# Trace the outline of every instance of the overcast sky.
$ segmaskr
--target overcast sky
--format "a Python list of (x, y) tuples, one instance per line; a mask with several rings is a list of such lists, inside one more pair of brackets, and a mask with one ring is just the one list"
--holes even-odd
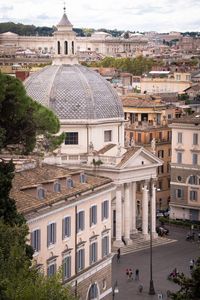
[[(200, 0), (99, 0), (66, 0), (66, 12), (70, 21), (74, 27), (86, 27), (98, 29), (101, 28), (136, 31), (156, 31), (160, 32), (179, 31), (200, 31)], [(0, 0), (0, 22), (8, 22), (6, 21), (19, 22), (25, 24), (33, 24), (37, 26), (52, 26), (58, 24), (63, 12), (63, 5), (64, 1), (56, 0)]]

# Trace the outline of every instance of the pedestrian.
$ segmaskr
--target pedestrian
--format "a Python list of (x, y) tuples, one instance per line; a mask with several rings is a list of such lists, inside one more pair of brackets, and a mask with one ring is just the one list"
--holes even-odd
[(119, 247), (118, 249), (117, 252), (117, 263), (120, 263), (121, 252)]
[(135, 274), (135, 279), (136, 281), (139, 280), (139, 269), (136, 269)]
[(129, 269), (127, 267), (126, 272), (127, 279), (129, 279)]
[(194, 266), (194, 260), (192, 258), (189, 263), (190, 269), (190, 271), (192, 271)]
[(143, 285), (141, 283), (138, 287), (139, 294), (140, 293), (142, 293), (143, 289)]
[(133, 272), (131, 268), (129, 270), (129, 279), (132, 280), (133, 280)]

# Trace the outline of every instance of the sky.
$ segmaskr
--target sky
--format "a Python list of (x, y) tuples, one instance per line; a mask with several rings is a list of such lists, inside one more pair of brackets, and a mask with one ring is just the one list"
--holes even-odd
[[(200, 31), (200, 0), (99, 0), (66, 0), (66, 12), (69, 19), (75, 28), (91, 28), (98, 29), (102, 28), (123, 30), (138, 31), (142, 32), (147, 31), (167, 32), (172, 31)], [(33, 24), (36, 26), (47, 26), (51, 27), (57, 24), (62, 17), (63, 11), (64, 1), (58, 0), (0, 0), (0, 22), (11, 22), (27, 24)]]

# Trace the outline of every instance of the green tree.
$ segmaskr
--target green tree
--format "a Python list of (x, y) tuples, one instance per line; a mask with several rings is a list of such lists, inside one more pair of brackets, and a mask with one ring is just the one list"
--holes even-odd
[(174, 300), (199, 300), (200, 290), (200, 256), (197, 260), (196, 264), (191, 274), (191, 277), (187, 277), (183, 274), (179, 275), (174, 281), (176, 283), (180, 286), (180, 290), (179, 291), (175, 293), (171, 293), (171, 298)]
[(0, 98), (0, 150), (10, 144), (20, 145), (24, 153), (28, 153), (32, 151), (35, 145), (36, 141), (36, 134), (54, 134), (58, 132), (60, 126), (58, 118), (54, 114), (54, 113), (45, 107), (28, 97), (26, 93), (25, 89), (23, 85), (19, 80), (7, 75), (0, 74), (0, 91), (1, 89)]

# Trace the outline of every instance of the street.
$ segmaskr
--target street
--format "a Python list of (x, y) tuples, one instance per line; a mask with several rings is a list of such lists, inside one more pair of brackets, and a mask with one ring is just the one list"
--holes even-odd
[[(180, 228), (172, 225), (168, 227), (170, 232), (169, 234), (169, 238), (176, 239), (177, 242), (165, 245), (159, 246), (153, 248), (153, 281), (156, 294), (152, 296), (148, 294), (149, 290), (150, 270), (150, 253), (149, 249), (121, 256), (120, 263), (117, 263), (116, 255), (114, 256), (112, 269), (113, 273), (113, 287), (117, 279), (119, 293), (115, 294), (115, 300), (133, 300), (159, 299), (158, 293), (163, 293), (163, 299), (167, 299), (166, 290), (174, 291), (179, 289), (179, 286), (168, 280), (167, 277), (172, 271), (176, 267), (178, 271), (189, 275), (189, 263), (190, 259), (197, 259), (200, 255), (200, 244), (198, 241), (192, 242), (185, 240), (188, 230), (189, 229)], [(126, 271), (127, 268), (132, 268), (133, 272), (133, 280), (127, 280)], [(139, 281), (134, 281), (135, 270), (139, 268)], [(143, 290), (140, 294), (138, 290), (139, 284), (143, 284)]]

